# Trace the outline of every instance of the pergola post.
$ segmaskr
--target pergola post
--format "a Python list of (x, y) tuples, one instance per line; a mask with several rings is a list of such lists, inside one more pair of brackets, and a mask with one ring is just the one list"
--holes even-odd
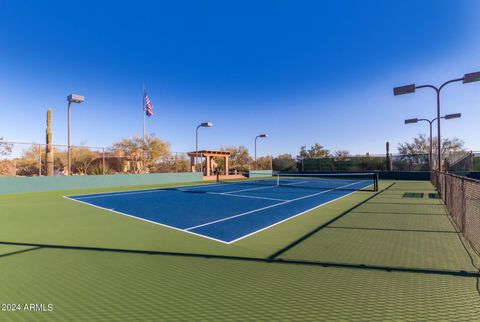
[(211, 165), (210, 167), (211, 161), (210, 163), (211, 159), (211, 156), (209, 155), (205, 155), (206, 161), (206, 176), (210, 176), (211, 174)]
[(196, 172), (195, 165), (195, 157), (190, 157), (191, 171), (192, 172)]

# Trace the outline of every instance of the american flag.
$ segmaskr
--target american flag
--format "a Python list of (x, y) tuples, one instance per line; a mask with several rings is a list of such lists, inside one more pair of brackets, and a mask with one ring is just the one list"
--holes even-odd
[(147, 94), (145, 93), (144, 101), (145, 107), (145, 111), (147, 116), (149, 116), (149, 117), (154, 115), (153, 108), (153, 107)]

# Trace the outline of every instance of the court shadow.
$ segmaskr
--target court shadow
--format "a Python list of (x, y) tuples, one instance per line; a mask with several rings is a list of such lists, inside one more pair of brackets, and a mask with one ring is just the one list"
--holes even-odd
[(278, 257), (289, 250), (307, 239), (321, 230), (330, 225), (347, 214), (368, 202), (383, 192), (395, 185), (394, 182), (385, 188), (377, 192), (361, 202), (341, 213), (337, 216), (328, 221), (306, 234), (291, 243), (269, 256), (268, 258), (272, 260)]
[(429, 230), (409, 229), (402, 229), (382, 228), (377, 228), (357, 227), (351, 227), (335, 226), (325, 227), (328, 229), (336, 229), (357, 230), (365, 230), (369, 231), (373, 230), (378, 231), (385, 231), (406, 232), (412, 232), (431, 233), (451, 233), (455, 234), (459, 233), (455, 231), (437, 230)]
[(381, 266), (362, 264), (356, 264), (332, 262), (309, 261), (303, 260), (277, 259), (249, 257), (221, 255), (193, 253), (187, 253), (125, 249), (75, 246), (58, 245), (14, 242), (0, 241), (0, 244), (7, 245), (28, 246), (32, 246), (32, 248), (27, 249), (2, 255), (0, 257), (9, 256), (44, 249), (57, 249), (77, 251), (112, 252), (118, 253), (168, 256), (211, 259), (264, 263), (275, 265), (275, 264), (284, 265), (301, 265), (323, 267), (330, 267), (354, 269), (371, 270), (390, 272), (402, 272), (428, 274), (480, 278), (480, 271), (476, 272), (468, 271), (459, 271), (436, 269), (413, 268), (388, 266)]

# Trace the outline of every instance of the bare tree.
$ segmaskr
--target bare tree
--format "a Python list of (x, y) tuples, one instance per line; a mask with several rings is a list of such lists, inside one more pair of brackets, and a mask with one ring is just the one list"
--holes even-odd
[(272, 161), (273, 157), (271, 156), (265, 156), (261, 157), (258, 157), (255, 163), (255, 169), (258, 170), (271, 170), (272, 168)]
[(327, 157), (330, 155), (330, 151), (328, 150), (323, 146), (318, 143), (316, 143), (308, 149), (304, 146), (301, 147), (300, 150), (299, 154), (297, 158), (299, 159), (314, 158), (322, 158)]
[(2, 142), (3, 138), (0, 138), (0, 175), (8, 175), (15, 172), (15, 168), (14, 164), (12, 167), (12, 162), (15, 162), (10, 160), (6, 160), (2, 161), (2, 157), (6, 157), (10, 155), (11, 154), (13, 149), (13, 145), (5, 142)]
[(1, 142), (3, 141), (3, 137), (0, 137), (0, 157), (4, 157), (10, 155), (13, 149), (13, 145), (5, 142)]
[(273, 170), (278, 171), (287, 171), (285, 172), (292, 171), (298, 171), (297, 162), (295, 159), (292, 155), (292, 154), (285, 153), (280, 155), (273, 159), (272, 163), (273, 169)]
[(346, 160), (350, 155), (349, 151), (345, 150), (336, 150), (338, 151), (334, 151), (333, 154), (334, 158), (338, 160)]
[[(424, 134), (420, 134), (414, 138), (412, 142), (408, 142), (400, 143), (397, 148), (399, 154), (406, 155), (412, 155), (425, 154), (429, 153), (429, 138)], [(453, 153), (465, 151), (464, 146), (464, 142), (458, 138), (454, 137), (455, 138), (444, 138), (442, 141), (442, 155)], [(432, 143), (433, 151), (436, 151), (438, 142), (437, 138), (433, 138)]]

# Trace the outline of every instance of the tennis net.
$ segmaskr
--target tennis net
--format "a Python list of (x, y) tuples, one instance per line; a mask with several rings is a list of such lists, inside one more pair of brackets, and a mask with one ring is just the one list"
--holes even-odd
[(283, 173), (261, 174), (251, 173), (243, 173), (244, 178), (230, 180), (225, 177), (217, 180), (220, 182), (237, 183), (257, 185), (274, 186), (320, 189), (350, 190), (355, 191), (378, 191), (378, 175), (375, 173), (339, 173), (317, 174)]

